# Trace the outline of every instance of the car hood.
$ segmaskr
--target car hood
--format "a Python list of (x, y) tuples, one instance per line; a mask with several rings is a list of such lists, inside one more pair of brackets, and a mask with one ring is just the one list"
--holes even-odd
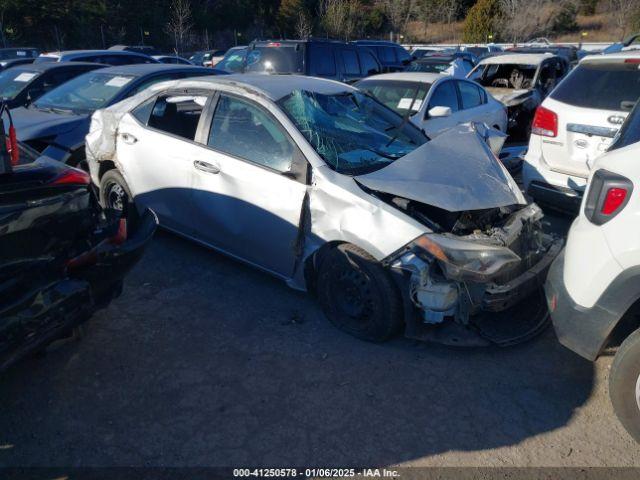
[(356, 181), (368, 189), (412, 200), (453, 212), (487, 209), (527, 203), (514, 180), (489, 147), (483, 135), (475, 125), (461, 125), (447, 131), (403, 157), (375, 172), (355, 177)]
[(529, 89), (513, 89), (505, 88), (485, 87), (486, 90), (497, 100), (502, 103), (506, 106), (513, 106), (523, 102), (529, 98), (532, 91)]
[(27, 108), (21, 107), (11, 111), (18, 139), (22, 141), (26, 141), (43, 137), (56, 136), (69, 132), (80, 125), (88, 121), (89, 115), (84, 114), (80, 115), (74, 114), (61, 114), (49, 112), (45, 112), (32, 108)]

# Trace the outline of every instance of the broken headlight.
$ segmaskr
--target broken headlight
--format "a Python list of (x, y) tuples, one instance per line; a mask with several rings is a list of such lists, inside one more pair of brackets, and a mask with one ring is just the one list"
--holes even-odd
[(447, 278), (460, 281), (468, 281), (485, 282), (512, 264), (521, 262), (521, 258), (508, 248), (472, 241), (458, 239), (438, 234), (426, 234), (414, 240), (411, 246), (413, 251), (419, 256), (427, 255), (438, 260)]

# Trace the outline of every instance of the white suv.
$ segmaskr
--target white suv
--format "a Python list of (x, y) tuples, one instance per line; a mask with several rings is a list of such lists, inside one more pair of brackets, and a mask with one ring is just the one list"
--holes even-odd
[(595, 161), (579, 216), (571, 227), (565, 249), (552, 264), (545, 288), (549, 307), (557, 335), (561, 343), (589, 360), (595, 360), (604, 348), (620, 344), (610, 374), (610, 395), (615, 410), (622, 423), (636, 440), (640, 441), (640, 223), (640, 196), (636, 190), (640, 189), (640, 106), (636, 106), (608, 152)]
[(574, 210), (578, 207), (594, 160), (606, 150), (640, 95), (640, 51), (585, 57), (573, 71), (558, 85), (538, 109), (534, 118), (528, 151), (523, 168), (523, 179), (525, 190), (540, 204)]

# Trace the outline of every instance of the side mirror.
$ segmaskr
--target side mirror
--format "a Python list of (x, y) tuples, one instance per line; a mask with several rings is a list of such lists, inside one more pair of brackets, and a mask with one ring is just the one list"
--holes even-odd
[(452, 115), (452, 111), (450, 107), (442, 106), (436, 106), (431, 108), (428, 112), (428, 114), (430, 118), (434, 118), (447, 117)]

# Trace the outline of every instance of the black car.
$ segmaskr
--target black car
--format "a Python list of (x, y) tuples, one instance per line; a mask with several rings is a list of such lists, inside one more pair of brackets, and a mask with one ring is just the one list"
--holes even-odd
[(161, 63), (153, 58), (145, 54), (130, 51), (104, 50), (73, 50), (69, 51), (52, 52), (41, 54), (33, 63), (58, 62), (87, 62), (98, 63), (115, 66), (143, 64)]
[(91, 317), (96, 310), (104, 307), (121, 293), (123, 278), (139, 259), (156, 228), (157, 220), (152, 211), (147, 211), (137, 225), (128, 225), (116, 215), (102, 210), (90, 188), (88, 174), (37, 154), (24, 145), (20, 147), (20, 165), (11, 168), (4, 160), (0, 175), (0, 373), (22, 358), (45, 347)]
[(382, 66), (384, 72), (391, 72), (404, 70), (411, 62), (413, 58), (409, 52), (399, 44), (388, 41), (366, 40), (358, 40), (351, 43), (361, 46), (367, 47), (373, 51)]
[(158, 63), (105, 68), (84, 74), (69, 81), (48, 92), (27, 107), (17, 108), (11, 111), (19, 139), (38, 151), (56, 160), (75, 166), (83, 167), (85, 158), (84, 144), (89, 128), (91, 116), (95, 110), (109, 106), (137, 93), (156, 83), (168, 80), (217, 74), (222, 73), (216, 69), (192, 66), (170, 65)]
[(332, 40), (318, 39), (308, 39), (306, 40), (288, 40), (256, 41), (251, 43), (248, 48), (242, 70), (243, 72), (306, 75), (331, 79), (349, 83), (368, 76), (381, 72), (381, 66), (370, 49), (351, 43)]
[(27, 105), (52, 89), (78, 76), (93, 70), (106, 67), (104, 65), (93, 63), (64, 62), (62, 63), (50, 63), (32, 64), (10, 68), (0, 73), (0, 96), (10, 109)]

